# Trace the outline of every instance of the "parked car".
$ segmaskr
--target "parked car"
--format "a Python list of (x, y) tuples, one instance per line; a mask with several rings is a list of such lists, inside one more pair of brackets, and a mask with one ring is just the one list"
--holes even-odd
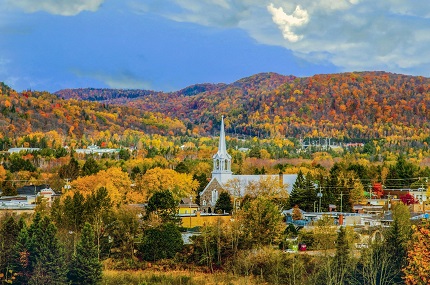
[(298, 248), (299, 251), (306, 251), (307, 249), (307, 248), (306, 244), (302, 243), (299, 243)]

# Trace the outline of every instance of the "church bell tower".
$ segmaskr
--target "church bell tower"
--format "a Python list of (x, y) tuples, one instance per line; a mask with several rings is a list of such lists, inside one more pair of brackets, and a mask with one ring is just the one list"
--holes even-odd
[(218, 151), (213, 157), (213, 165), (212, 178), (216, 178), (220, 183), (224, 183), (228, 181), (228, 180), (232, 178), (231, 163), (231, 156), (227, 152), (226, 147), (225, 134), (223, 117), (222, 116), (221, 124)]

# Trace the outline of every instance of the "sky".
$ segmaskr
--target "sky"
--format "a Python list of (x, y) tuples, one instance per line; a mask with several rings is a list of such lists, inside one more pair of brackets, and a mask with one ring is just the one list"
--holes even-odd
[(368, 0), (133, 0), (0, 0), (0, 80), (18, 91), (29, 89), (53, 92), (66, 88), (104, 88), (147, 89), (159, 91), (175, 91), (196, 83), (229, 83), (260, 72), (274, 72), (286, 75), (305, 76), (352, 71), (383, 71), (428, 77), (430, 70), (430, 6), (427, 1), (389, 0), (380, 1)]

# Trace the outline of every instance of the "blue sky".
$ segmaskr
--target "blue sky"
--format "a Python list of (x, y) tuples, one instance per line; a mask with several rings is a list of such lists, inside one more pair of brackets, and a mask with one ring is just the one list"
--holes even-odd
[(378, 70), (400, 73), (427, 76), (430, 71), (430, 5), (423, 1), (387, 0), (382, 1), (366, 0), (296, 0), (283, 1), (271, 0), (68, 0), (0, 0), (0, 80), (18, 91), (26, 89), (56, 91), (65, 88), (94, 87), (123, 88), (138, 88), (165, 91), (178, 90), (194, 83), (229, 83), (259, 72), (275, 72), (286, 75), (309, 76), (316, 74), (349, 71)]

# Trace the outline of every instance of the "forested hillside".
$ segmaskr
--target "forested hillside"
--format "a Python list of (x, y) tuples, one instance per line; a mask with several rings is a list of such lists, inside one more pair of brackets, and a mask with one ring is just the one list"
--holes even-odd
[(148, 112), (137, 108), (71, 99), (69, 100), (60, 99), (56, 96), (47, 92), (27, 91), (18, 93), (1, 83), (0, 92), (0, 132), (2, 136), (12, 138), (36, 132), (41, 132), (56, 131), (59, 135), (74, 138), (80, 138), (84, 135), (91, 135), (95, 132), (106, 131), (121, 134), (126, 130), (132, 130), (162, 134), (182, 134), (186, 131), (183, 123), (176, 119), (171, 119), (159, 113)]
[[(125, 96), (122, 90), (116, 91), (109, 98), (116, 98), (116, 102), (147, 111), (158, 112), (194, 125), (199, 133), (212, 131), (212, 126), (218, 126), (221, 115), (225, 115), (227, 131), (256, 136), (273, 136), (314, 137), (323, 136), (339, 138), (377, 138), (396, 135), (406, 137), (428, 133), (430, 129), (428, 122), (430, 118), (430, 98), (428, 78), (379, 72), (359, 72), (355, 73), (330, 74), (301, 78), (270, 73), (257, 74), (230, 84), (207, 85), (196, 85), (177, 92), (168, 93), (146, 92), (140, 96), (132, 98)], [(107, 91), (92, 89), (91, 96), (81, 91), (61, 91), (57, 93), (66, 97), (96, 98), (101, 97)]]
[(418, 137), (425, 138), (430, 131), (429, 121), (430, 117), (430, 79), (426, 78), (378, 72), (349, 73), (320, 75), (304, 78), (268, 73), (257, 74), (240, 80), (231, 84), (201, 84), (193, 85), (176, 92), (167, 93), (143, 90), (87, 89), (73, 89), (61, 90), (54, 95), (46, 92), (28, 91), (18, 93), (2, 84), (0, 96), (0, 130), (5, 136), (24, 135), (34, 132), (56, 130), (62, 135), (80, 138), (83, 134), (90, 135), (96, 131), (108, 131), (120, 134), (128, 129), (161, 134), (187, 134), (199, 135), (216, 134), (222, 114), (225, 118), (227, 132), (262, 137), (329, 137), (339, 139), (365, 139), (398, 136), (403, 138)]

